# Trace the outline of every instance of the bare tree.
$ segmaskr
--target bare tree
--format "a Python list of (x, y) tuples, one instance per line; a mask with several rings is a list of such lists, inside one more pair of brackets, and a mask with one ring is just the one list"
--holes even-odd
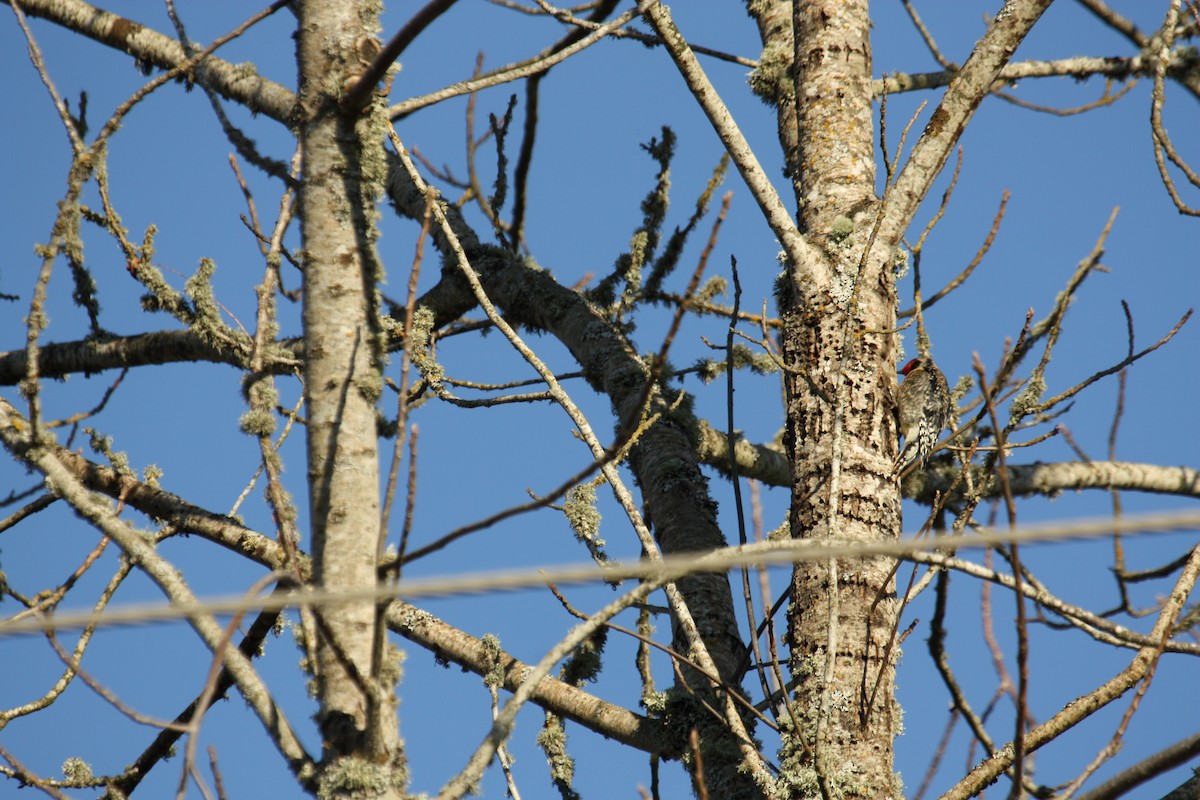
[[(595, 762), (607, 789), (667, 797), (684, 781), (697, 797), (844, 798), (971, 797), (1004, 780), (1010, 797), (1120, 797), (1200, 755), (1194, 721), (1150, 735), (1121, 760), (1147, 698), (1178, 691), (1159, 673), (1192, 669), (1200, 550), (1188, 541), (1154, 549), (1139, 532), (1200, 526), (1196, 513), (1129, 518), (1123, 495), (1200, 497), (1197, 470), (1116, 458), (1130, 367), (1172, 342), (1189, 318), (1153, 318), (1154, 342), (1138, 343), (1124, 303), (1124, 349), (1077, 370), (1051, 371), (1085, 280), (1100, 271), (1117, 214), (1098, 220), (1056, 295), (1019, 298), (1029, 308), (989, 367), (981, 355), (952, 371), (952, 420), (928, 459), (899, 463), (896, 373), (907, 331), (921, 357), (952, 346), (937, 324), (1008, 224), (1008, 192), (957, 276), (922, 263), (965, 175), (963, 141), (982, 107), (1098, 117), (1142, 86), (1159, 197), (1180, 213), (1152, 258), (1181, 259), (1200, 180), (1163, 118), (1200, 91), (1200, 8), (1165, 0), (1151, 29), (1099, 0), (1061, 4), (1071, 26), (1096, 25), (1128, 43), (1122, 53), (1022, 60), (1017, 50), (1045, 27), (1050, 0), (1007, 0), (970, 40), (948, 42), (904, 0), (906, 57), (933, 58), (931, 73), (880, 71), (872, 54), (900, 37), (897, 11), (846, 0), (747, 1), (754, 56), (690, 34), (711, 11), (605, 0), (570, 9), (534, 2), (432, 0), (416, 12), (363, 1), (275, 2), (237, 24), (213, 8), (168, 2), (157, 28), (77, 0), (12, 0), (7, 41), (22, 42), (34, 69), (4, 78), (15, 96), (41, 81), (40, 107), (65, 143), (53, 158), (31, 125), (2, 156), (14, 171), (30, 160), (54, 190), (47, 239), (13, 226), (6, 237), (0, 385), (0, 439), (10, 454), (0, 632), (11, 688), (0, 694), (0, 775), (54, 797), (145, 794), (159, 785), (223, 798), (229, 769), (261, 769), (249, 739), (275, 748), (286, 770), (270, 780), (319, 797), (460, 797), (495, 779), (515, 797), (542, 789), (511, 757), (534, 739), (513, 730), (537, 706), (550, 781), (562, 797), (579, 797), (576, 763)], [(620, 103), (662, 105), (647, 72), (620, 74), (634, 50), (670, 87), (672, 113), (690, 114), (687, 130), (662, 127), (641, 145), (654, 170), (625, 244), (599, 243), (617, 211), (596, 212), (597, 186), (630, 187), (643, 170), (588, 151), (570, 179), (551, 104), (590, 114), (586, 84), (600, 74)], [(1017, 501), (1071, 490), (1104, 491), (1113, 513), (1103, 522), (1027, 526)], [(64, 741), (50, 749), (30, 732), (80, 724), (79, 696), (106, 703), (118, 758)], [(1088, 455), (1068, 412), (1112, 375), (1119, 392), (1103, 458)], [(903, 704), (901, 646), (922, 625), (940, 700)], [(1027, 85), (1059, 76), (1105, 82), (1100, 98), (1068, 110), (1023, 97)], [(224, 150), (245, 209), (178, 189), (184, 169), (206, 174)], [(184, 126), (180, 172), (160, 176), (122, 147), (143, 129), (156, 147)], [(1110, 562), (1055, 563), (1033, 541), (1105, 536)], [(116, 53), (140, 69), (127, 96), (115, 79), (92, 89), (84, 64)], [(405, 677), (400, 644), (464, 668), (449, 690), (426, 667)], [(129, 683), (122, 673), (177, 649), (201, 669), (169, 668), (161, 680)], [(455, 74), (475, 42), (522, 56), (502, 67)], [(493, 613), (511, 588), (537, 589), (536, 612)], [(481, 593), (473, 614), (441, 620), (439, 596)], [(1037, 659), (1043, 644), (1109, 669), (1057, 668)], [(618, 107), (601, 140), (645, 140)], [(614, 753), (650, 758), (644, 776), (604, 768)], [(200, 265), (181, 287), (163, 264), (164, 250)], [(215, 735), (221, 717), (257, 720), (256, 734)], [(117, 627), (155, 619), (183, 620), (165, 648), (156, 628)], [(684, 137), (711, 142), (720, 159), (681, 157)], [(302, 654), (299, 672), (271, 633), (287, 627)], [(919, 762), (895, 755), (903, 728), (922, 742)], [(173, 239), (172, 226), (212, 225), (220, 236)], [(761, 241), (773, 238), (783, 272), (768, 276)], [(684, 214), (670, 207), (681, 174), (693, 195)], [(567, 747), (573, 728), (616, 741)], [(902, 538), (902, 498), (922, 515)], [(60, 68), (53, 45), (65, 34), (73, 57)], [(1196, 445), (1164, 419), (1148, 428)], [(236, 692), (247, 714), (211, 706)], [(1081, 595), (1065, 576), (1111, 589)], [(558, 213), (591, 220), (565, 234)], [(960, 314), (974, 335), (986, 308)], [(1085, 755), (1067, 732), (1102, 742)], [(953, 745), (966, 753), (966, 769), (946, 764)], [(161, 418), (172, 434), (138, 439)], [(213, 118), (225, 136), (190, 133)], [(973, 658), (959, 637), (983, 632)], [(404, 710), (436, 695), (427, 716)], [(570, 99), (546, 90), (575, 81)]]

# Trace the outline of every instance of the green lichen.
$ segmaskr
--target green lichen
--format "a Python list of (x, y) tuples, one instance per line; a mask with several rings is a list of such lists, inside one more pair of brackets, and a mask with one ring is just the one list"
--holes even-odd
[(909, 271), (910, 261), (909, 252), (902, 247), (893, 248), (891, 263), (892, 268), (895, 279), (899, 280), (905, 277)]
[(92, 780), (94, 776), (93, 770), (90, 764), (78, 757), (70, 757), (64, 761), (61, 768), (65, 779), (72, 783), (81, 784), (86, 783)]
[(550, 770), (550, 778), (563, 800), (579, 800), (580, 796), (573, 788), (573, 781), (575, 764), (574, 760), (566, 751), (566, 733), (560, 717), (547, 712), (543, 728), (536, 737), (536, 742), (545, 753)]
[(358, 798), (374, 798), (382, 795), (393, 786), (393, 771), (385, 766), (373, 763), (359, 758), (346, 757), (334, 760), (323, 769), (318, 782), (317, 797), (321, 800), (354, 800)]
[(89, 445), (94, 452), (105, 457), (113, 468), (121, 475), (126, 477), (135, 478), (136, 476), (129, 464), (128, 453), (113, 450), (113, 439), (100, 433), (96, 429), (88, 427), (83, 430), (89, 437)]
[(185, 283), (184, 292), (191, 301), (191, 305), (194, 316), (190, 323), (191, 329), (204, 341), (215, 346), (224, 344), (239, 338), (239, 334), (225, 324), (221, 316), (220, 307), (215, 298), (212, 281), (217, 265), (210, 259), (202, 258), (198, 269)]
[(791, 538), (790, 523), (786, 520), (767, 534), (767, 541), (785, 541)]
[(846, 241), (854, 231), (854, 224), (851, 219), (843, 215), (839, 215), (834, 220), (831, 226), (830, 233), (831, 240), (835, 243), (840, 244)]
[(758, 64), (748, 75), (748, 83), (751, 91), (768, 105), (778, 107), (794, 102), (795, 90), (791, 72), (794, 55), (780, 37), (773, 37), (760, 54)]
[(274, 415), (266, 410), (256, 408), (246, 411), (239, 419), (239, 426), (243, 433), (253, 436), (270, 436), (274, 433), (276, 426), (276, 420)]
[(600, 628), (581, 643), (577, 647), (560, 672), (560, 676), (563, 681), (575, 686), (581, 686), (587, 682), (592, 682), (598, 679), (602, 666), (602, 656), (607, 638), (607, 629)]
[(728, 280), (723, 276), (711, 276), (696, 293), (694, 298), (696, 303), (711, 303), (714, 299), (727, 293), (728, 287)]
[(384, 383), (382, 374), (374, 371), (356, 381), (356, 386), (360, 394), (370, 403), (375, 403), (382, 396)]
[(162, 469), (156, 465), (152, 464), (143, 468), (142, 475), (142, 481), (151, 487), (158, 488), (160, 479), (164, 473)]
[(399, 685), (403, 678), (403, 665), (406, 659), (406, 653), (389, 643), (386, 647), (379, 669), (378, 680), (383, 687), (394, 687)]
[[(778, 369), (778, 364), (766, 352), (753, 350), (744, 344), (735, 342), (732, 351), (734, 369), (748, 369), (755, 374), (761, 375), (774, 374)], [(701, 379), (706, 383), (710, 383), (727, 372), (729, 358), (697, 361), (693, 367)]]
[(599, 561), (608, 561), (603, 549), (605, 542), (599, 535), (601, 515), (596, 506), (596, 495), (595, 486), (589, 483), (574, 487), (567, 492), (564, 504), (564, 512), (568, 522), (577, 539), (587, 547), (593, 558)]
[(480, 638), (485, 656), (490, 664), (489, 668), (482, 677), (485, 685), (491, 687), (501, 687), (504, 683), (505, 676), (501, 661), (503, 654), (499, 638), (493, 634), (489, 633)]
[(1013, 398), (1010, 409), (1010, 424), (1015, 424), (1027, 416), (1039, 412), (1042, 398), (1047, 388), (1043, 376), (1035, 373), (1028, 381), (1019, 393)]
[(419, 306), (414, 314), (410, 333), (411, 341), (410, 349), (412, 361), (427, 382), (439, 387), (444, 380), (444, 369), (432, 355), (433, 330), (435, 321), (433, 312), (425, 306)]

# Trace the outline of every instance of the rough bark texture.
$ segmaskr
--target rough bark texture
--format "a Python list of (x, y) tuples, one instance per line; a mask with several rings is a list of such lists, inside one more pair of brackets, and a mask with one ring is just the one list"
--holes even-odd
[[(375, 584), (379, 541), (380, 510), (375, 403), (380, 391), (380, 342), (374, 317), (379, 266), (374, 257), (374, 207), (385, 168), (377, 109), (360, 118), (341, 115), (337, 102), (348, 78), (360, 69), (355, 44), (375, 32), (374, 6), (345, 0), (338, 2), (306, 2), (301, 5), (298, 46), (303, 174), (300, 202), (304, 256), (305, 391), (314, 581), (325, 589), (361, 589)], [(376, 606), (368, 602), (329, 607), (320, 613), (316, 671), (320, 726), (325, 746), (323, 785), (329, 796), (402, 797), (405, 781), (394, 703), (398, 667), (384, 662)]]
[[(801, 232), (824, 254), (821, 262), (792, 264), (779, 298), (785, 326), (783, 345), (786, 363), (798, 370), (788, 377), (787, 447), (793, 471), (791, 524), (793, 536), (806, 538), (839, 537), (871, 541), (898, 537), (900, 523), (899, 491), (888, 467), (895, 448), (893, 336), (869, 333), (892, 328), (895, 311), (894, 276), (879, 246), (865, 260), (877, 209), (870, 96), (871, 62), (867, 2), (762, 3), (753, 3), (770, 68), (756, 73), (756, 90), (777, 104), (782, 146), (787, 149)], [(895, 649), (890, 647), (896, 613), (889, 559), (868, 558), (798, 565), (793, 574), (789, 627), (791, 666), (797, 684), (793, 699), (802, 730), (786, 735), (781, 753), (785, 797), (900, 797), (892, 766), (893, 740), (899, 729), (899, 713), (893, 701)]]

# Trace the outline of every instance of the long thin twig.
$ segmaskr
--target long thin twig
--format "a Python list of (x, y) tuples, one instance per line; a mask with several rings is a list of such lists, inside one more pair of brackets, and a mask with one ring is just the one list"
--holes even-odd
[(1184, 202), (1166, 165), (1166, 158), (1179, 169), (1191, 185), (1200, 189), (1200, 175), (1183, 158), (1176, 150), (1162, 122), (1162, 113), (1165, 102), (1165, 90), (1164, 85), (1167, 66), (1177, 23), (1181, 0), (1171, 0), (1161, 31), (1158, 50), (1155, 54), (1154, 75), (1151, 106), (1151, 126), (1153, 137), (1155, 162), (1164, 186), (1179, 212), (1191, 216), (1200, 216), (1200, 208), (1191, 206)]
[(459, 82), (432, 93), (400, 102), (389, 108), (389, 116), (394, 121), (415, 111), (453, 97), (474, 93), (483, 89), (542, 73), (604, 38), (608, 33), (625, 25), (637, 16), (637, 11), (632, 9), (613, 20), (601, 26), (574, 44), (558, 51), (506, 66), (473, 79)]
[[(1028, 712), (1029, 656), (1029, 637), (1024, 594), (1021, 590), (1022, 572), (1018, 545), (1015, 541), (1010, 547), (1015, 585), (1016, 615), (1018, 685), (1017, 683), (1013, 765), (1014, 771), (1009, 800), (1019, 800), (1022, 793), (1025, 773), (1025, 733)], [(1015, 528), (1017, 521), (1016, 505), (1008, 480), (1004, 437), (1007, 431), (1000, 423), (993, 396), (988, 387), (986, 371), (977, 355), (975, 361), (976, 378), (997, 438), (995, 457), (1009, 528)]]

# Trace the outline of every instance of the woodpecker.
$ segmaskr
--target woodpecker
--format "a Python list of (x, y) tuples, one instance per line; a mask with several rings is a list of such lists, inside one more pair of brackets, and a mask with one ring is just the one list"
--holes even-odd
[(946, 379), (930, 357), (918, 357), (908, 362), (899, 372), (905, 376), (898, 393), (900, 433), (904, 436), (904, 444), (894, 463), (893, 473), (899, 475), (913, 463), (919, 463), (923, 469), (927, 457), (936, 443), (940, 434), (951, 421), (952, 414), (950, 393)]

